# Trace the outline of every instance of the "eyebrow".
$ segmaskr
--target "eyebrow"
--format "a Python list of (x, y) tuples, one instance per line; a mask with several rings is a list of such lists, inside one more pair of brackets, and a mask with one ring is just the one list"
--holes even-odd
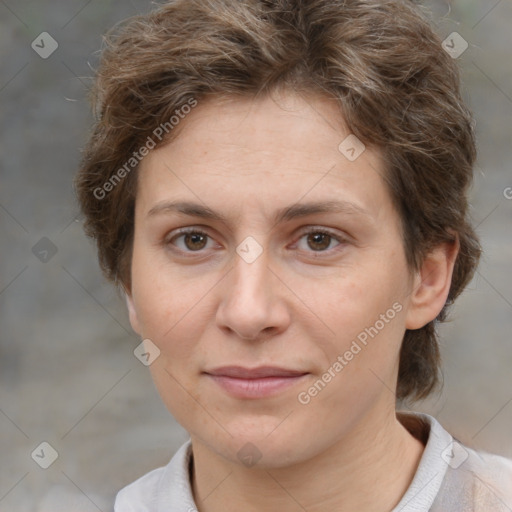
[[(275, 214), (273, 219), (274, 223), (282, 222), (321, 213), (341, 213), (353, 215), (360, 215), (373, 218), (369, 211), (354, 203), (346, 201), (331, 201), (324, 201), (305, 203), (297, 203), (278, 210)], [(222, 222), (227, 224), (230, 220), (219, 212), (217, 212), (202, 204), (186, 201), (164, 201), (153, 206), (148, 213), (148, 217), (160, 214), (177, 213)]]

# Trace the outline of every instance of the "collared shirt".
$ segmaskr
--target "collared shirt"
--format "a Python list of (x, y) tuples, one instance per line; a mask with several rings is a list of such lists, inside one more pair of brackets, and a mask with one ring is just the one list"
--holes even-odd
[[(425, 442), (425, 448), (415, 475), (409, 487), (398, 504), (391, 512), (512, 512), (512, 460), (468, 448), (453, 438), (432, 416), (418, 413), (407, 414), (399, 413), (398, 418), (411, 433)], [(192, 447), (189, 439), (176, 453), (167, 466), (153, 470), (126, 487), (118, 493), (115, 503), (115, 512), (198, 512), (193, 497), (189, 473), (192, 454)]]

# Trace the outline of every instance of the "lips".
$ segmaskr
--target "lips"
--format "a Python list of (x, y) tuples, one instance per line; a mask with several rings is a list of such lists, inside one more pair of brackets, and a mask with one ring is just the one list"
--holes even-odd
[(236, 366), (227, 366), (204, 372), (214, 376), (221, 376), (239, 379), (259, 379), (273, 377), (298, 377), (306, 374), (307, 372), (276, 367), (260, 367), (252, 369)]
[(242, 399), (260, 399), (276, 395), (295, 385), (305, 377), (308, 373), (303, 371), (269, 366), (254, 368), (251, 369), (238, 366), (227, 366), (203, 372), (210, 378), (224, 391), (235, 398)]

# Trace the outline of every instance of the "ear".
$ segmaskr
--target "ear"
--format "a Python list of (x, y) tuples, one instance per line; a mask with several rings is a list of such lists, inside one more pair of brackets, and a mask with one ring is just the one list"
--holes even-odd
[(411, 330), (418, 329), (435, 319), (445, 305), (449, 293), (454, 266), (460, 245), (457, 236), (453, 242), (445, 242), (439, 245), (426, 256), (421, 268), (416, 274), (410, 303), (406, 318), (406, 328)]
[(129, 315), (130, 325), (131, 323), (132, 328), (137, 334), (141, 335), (141, 329), (139, 320), (137, 314), (133, 298), (130, 292), (125, 290), (125, 297), (128, 311)]

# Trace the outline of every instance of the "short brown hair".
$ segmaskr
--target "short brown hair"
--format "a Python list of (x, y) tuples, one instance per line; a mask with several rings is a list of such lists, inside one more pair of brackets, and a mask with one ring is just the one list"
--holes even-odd
[[(336, 98), (347, 126), (363, 143), (379, 148), (386, 164), (385, 180), (395, 206), (401, 217), (405, 252), (410, 269), (418, 269), (429, 250), (443, 241), (459, 240), (460, 246), (447, 303), (436, 320), (417, 330), (407, 330), (402, 343), (397, 390), (397, 399), (417, 399), (425, 397), (438, 385), (440, 358), (435, 322), (445, 320), (448, 305), (461, 293), (476, 269), (480, 253), (479, 243), (467, 217), (467, 192), (472, 179), (472, 168), (476, 155), (471, 115), (461, 99), (458, 67), (443, 48), (422, 10), (408, 0), (176, 0), (166, 2), (148, 15), (131, 17), (107, 35), (91, 98), (99, 114), (84, 153), (76, 184), (87, 233), (97, 241), (100, 263), (107, 277), (129, 289), (136, 189), (136, 161), (131, 162), (133, 170), (125, 164), (153, 135), (156, 127), (165, 123), (188, 102), (214, 98), (268, 94), (280, 87)], [(174, 134), (171, 130), (155, 146), (170, 142)]]

